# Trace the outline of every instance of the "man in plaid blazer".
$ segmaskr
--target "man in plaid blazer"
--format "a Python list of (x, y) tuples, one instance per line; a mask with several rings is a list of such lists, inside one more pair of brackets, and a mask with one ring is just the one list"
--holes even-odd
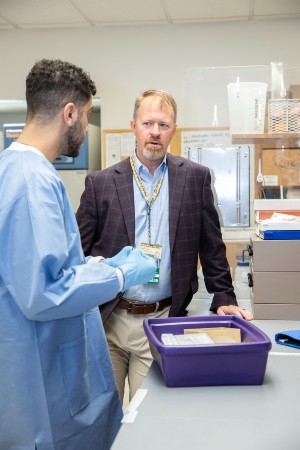
[(143, 93), (137, 98), (131, 127), (136, 137), (136, 149), (131, 157), (104, 170), (95, 172), (87, 176), (85, 189), (76, 215), (85, 254), (96, 256), (111, 257), (127, 245), (142, 247), (147, 254), (154, 254), (158, 249), (158, 274), (152, 285), (129, 290), (112, 302), (101, 306), (102, 317), (105, 322), (105, 328), (120, 397), (123, 398), (125, 377), (129, 377), (130, 399), (139, 387), (152, 361), (147, 339), (143, 330), (143, 321), (146, 317), (183, 316), (187, 315), (187, 307), (198, 288), (197, 265), (199, 256), (208, 292), (214, 293), (210, 310), (220, 315), (235, 314), (249, 320), (253, 318), (251, 313), (238, 307), (232, 284), (230, 270), (226, 257), (226, 249), (222, 239), (218, 214), (215, 208), (211, 186), (210, 172), (208, 168), (192, 162), (185, 158), (167, 154), (167, 148), (175, 132), (177, 106), (172, 96), (164, 91), (150, 90)]

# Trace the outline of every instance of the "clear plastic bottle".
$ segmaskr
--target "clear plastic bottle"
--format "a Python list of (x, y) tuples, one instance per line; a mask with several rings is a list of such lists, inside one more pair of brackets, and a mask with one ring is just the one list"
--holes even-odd
[(244, 250), (243, 253), (242, 259), (237, 261), (237, 267), (236, 265), (235, 275), (234, 288), (237, 299), (238, 300), (246, 300), (250, 299), (250, 296), (251, 290), (249, 286), (248, 274), (250, 270), (249, 269), (249, 260), (245, 259)]

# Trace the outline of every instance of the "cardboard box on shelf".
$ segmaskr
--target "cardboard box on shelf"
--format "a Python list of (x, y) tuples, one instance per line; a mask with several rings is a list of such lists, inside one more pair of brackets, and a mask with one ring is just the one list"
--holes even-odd
[(299, 99), (300, 97), (300, 85), (290, 85), (291, 98), (294, 98)]
[(267, 149), (262, 152), (262, 171), (263, 175), (270, 176), (274, 175), (278, 177), (278, 186), (300, 186), (300, 149)]

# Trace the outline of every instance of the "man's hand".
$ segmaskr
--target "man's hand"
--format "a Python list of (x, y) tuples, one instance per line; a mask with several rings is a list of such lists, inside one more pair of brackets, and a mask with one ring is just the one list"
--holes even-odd
[(249, 321), (254, 319), (252, 318), (254, 318), (252, 313), (246, 310), (234, 305), (230, 305), (226, 306), (220, 306), (217, 310), (217, 314), (220, 315), (235, 315), (245, 319)]

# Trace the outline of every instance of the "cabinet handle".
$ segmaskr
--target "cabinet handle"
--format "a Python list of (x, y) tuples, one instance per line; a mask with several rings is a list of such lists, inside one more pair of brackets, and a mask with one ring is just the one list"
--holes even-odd
[(253, 277), (251, 273), (248, 273), (248, 283), (249, 287), (253, 287)]
[(253, 256), (253, 250), (251, 245), (248, 245), (247, 248), (248, 253), (250, 257)]

